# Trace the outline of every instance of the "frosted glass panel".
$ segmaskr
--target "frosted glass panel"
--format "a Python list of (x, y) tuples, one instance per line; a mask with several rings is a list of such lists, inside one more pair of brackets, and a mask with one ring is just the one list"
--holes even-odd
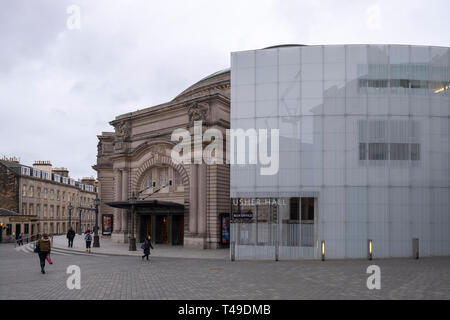
[(446, 81), (450, 82), (450, 52), (449, 48), (400, 45), (350, 45), (346, 46), (317, 46), (289, 47), (232, 54), (232, 80), (231, 127), (280, 129), (279, 169), (275, 175), (265, 176), (260, 174), (261, 165), (231, 166), (231, 195), (238, 196), (265, 193), (273, 196), (291, 194), (313, 194), (317, 204), (316, 239), (326, 241), (327, 256), (331, 258), (365, 258), (367, 254), (367, 239), (373, 240), (375, 257), (409, 257), (412, 253), (412, 238), (419, 238), (421, 255), (450, 255), (450, 216), (449, 211), (450, 187), (450, 92), (445, 91)]

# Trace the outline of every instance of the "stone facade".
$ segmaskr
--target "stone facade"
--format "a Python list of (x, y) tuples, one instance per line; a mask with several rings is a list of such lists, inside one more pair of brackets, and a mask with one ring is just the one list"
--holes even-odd
[[(85, 188), (83, 184), (73, 181), (73, 185), (65, 183), (54, 181), (51, 174), (51, 165), (48, 170), (38, 165), (31, 167), (25, 166), (18, 163), (4, 160), (0, 160), (0, 207), (20, 214), (24, 216), (32, 217), (37, 219), (36, 230), (33, 226), (30, 230), (31, 234), (46, 232), (52, 234), (62, 234), (66, 233), (69, 226), (69, 202), (73, 207), (71, 217), (72, 225), (77, 232), (85, 231), (89, 226), (92, 229), (95, 224), (95, 212), (90, 210), (82, 209), (93, 206), (96, 196), (93, 187)], [(42, 172), (49, 172), (48, 178), (33, 176), (33, 168)], [(30, 171), (22, 172), (23, 168), (27, 168)]]
[[(209, 128), (219, 129), (225, 137), (225, 131), (230, 125), (230, 70), (223, 70), (203, 79), (187, 89), (170, 102), (118, 116), (110, 124), (115, 128), (115, 132), (103, 132), (99, 137), (97, 163), (93, 168), (98, 171), (99, 195), (103, 203), (128, 200), (132, 195), (138, 194), (138, 199), (145, 199), (167, 201), (184, 205), (184, 216), (163, 215), (146, 215), (138, 213), (134, 220), (137, 240), (141, 242), (143, 234), (150, 233), (156, 242), (165, 243), (182, 244), (187, 247), (216, 248), (220, 246), (220, 213), (229, 213), (229, 165), (188, 164), (178, 165), (172, 162), (171, 151), (175, 143), (171, 141), (172, 131), (181, 128), (188, 130), (193, 135), (193, 122), (202, 120), (203, 132)], [(130, 213), (122, 209), (114, 209), (102, 203), (100, 210), (100, 214), (110, 214), (114, 216), (113, 240), (119, 242), (127, 242), (130, 234)]]
[(14, 212), (19, 212), (19, 177), (5, 166), (0, 165), (0, 207)]

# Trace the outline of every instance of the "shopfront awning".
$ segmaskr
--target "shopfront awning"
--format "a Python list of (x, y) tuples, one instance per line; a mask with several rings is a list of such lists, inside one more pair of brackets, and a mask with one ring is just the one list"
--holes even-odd
[(184, 214), (184, 205), (175, 202), (155, 200), (136, 200), (132, 201), (122, 201), (108, 202), (104, 204), (114, 208), (124, 209), (128, 210), (132, 210), (133, 204), (136, 213), (141, 214), (145, 214), (149, 215), (156, 214), (167, 214), (171, 215), (176, 214)]

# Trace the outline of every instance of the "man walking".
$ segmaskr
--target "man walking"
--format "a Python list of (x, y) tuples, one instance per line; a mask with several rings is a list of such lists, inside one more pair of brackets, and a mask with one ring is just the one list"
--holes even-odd
[(68, 247), (72, 248), (73, 246), (73, 241), (75, 236), (75, 232), (72, 227), (70, 227), (67, 233), (68, 245)]

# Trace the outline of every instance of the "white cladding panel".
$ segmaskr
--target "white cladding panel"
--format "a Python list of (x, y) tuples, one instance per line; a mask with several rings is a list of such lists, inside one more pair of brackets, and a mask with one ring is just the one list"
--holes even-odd
[(412, 238), (420, 238), (420, 255), (450, 255), (450, 118), (450, 48), (436, 47), (392, 45), (348, 45), (342, 46), (309, 46), (285, 47), (232, 53), (231, 78), (231, 129), (280, 129), (280, 165), (277, 175), (261, 176), (259, 165), (231, 165), (231, 197), (275, 195), (282, 197), (291, 194), (318, 191), (318, 239), (326, 242), (327, 258), (364, 258), (367, 254), (367, 240), (373, 240), (374, 257), (403, 257), (412, 255)]

